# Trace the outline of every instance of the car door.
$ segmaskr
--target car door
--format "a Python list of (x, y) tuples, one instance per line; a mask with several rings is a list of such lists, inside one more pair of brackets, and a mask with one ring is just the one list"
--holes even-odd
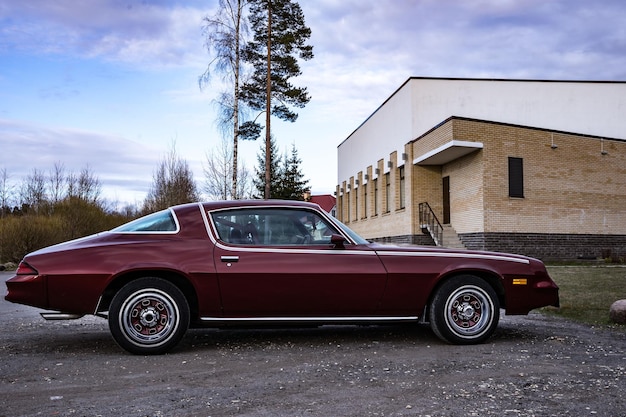
[(211, 214), (217, 239), (214, 255), (224, 316), (229, 317), (327, 317), (366, 316), (375, 315), (385, 289), (387, 274), (376, 253), (366, 245), (358, 245), (347, 242), (339, 247), (331, 243), (331, 236), (341, 233), (328, 219), (316, 211), (297, 208), (256, 208), (252, 209), (233, 209)]

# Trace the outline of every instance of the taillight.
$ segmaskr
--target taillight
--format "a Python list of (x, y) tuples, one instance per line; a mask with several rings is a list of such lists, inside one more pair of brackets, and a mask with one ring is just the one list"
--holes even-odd
[(16, 275), (38, 275), (38, 271), (33, 268), (28, 264), (26, 262), (22, 261), (19, 265), (16, 271)]

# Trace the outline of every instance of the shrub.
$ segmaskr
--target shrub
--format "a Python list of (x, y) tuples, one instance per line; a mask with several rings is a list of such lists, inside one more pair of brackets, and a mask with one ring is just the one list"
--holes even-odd
[(6, 216), (0, 219), (0, 263), (7, 262), (19, 262), (26, 254), (44, 247), (111, 229), (129, 220), (129, 217), (118, 214), (108, 213), (96, 203), (75, 197), (71, 197), (55, 204), (49, 212), (44, 214), (27, 213), (19, 212), (19, 214)]
[(62, 241), (63, 229), (61, 222), (57, 219), (49, 217), (33, 215), (26, 215), (24, 216), (10, 216), (0, 220), (2, 224), (2, 233), (0, 233), (0, 246), (2, 249), (0, 255), (3, 261), (18, 262), (22, 259), (25, 254)]

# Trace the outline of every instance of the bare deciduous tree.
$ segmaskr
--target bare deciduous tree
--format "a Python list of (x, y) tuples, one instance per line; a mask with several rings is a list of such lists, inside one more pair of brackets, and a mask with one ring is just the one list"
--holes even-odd
[(10, 176), (5, 167), (0, 170), (0, 218), (4, 216), (10, 208), (12, 190), (13, 188), (9, 181)]
[(215, 147), (211, 152), (206, 154), (206, 165), (203, 167), (205, 178), (204, 190), (210, 200), (224, 200), (233, 199), (250, 198), (252, 194), (252, 186), (250, 174), (244, 164), (239, 164), (238, 171), (238, 179), (235, 194), (233, 194), (233, 188), (231, 172), (234, 168), (234, 162), (232, 146), (227, 139), (223, 139), (220, 146)]
[(160, 163), (153, 176), (153, 183), (143, 205), (143, 212), (146, 213), (161, 210), (174, 205), (197, 201), (199, 197), (194, 179), (193, 174), (186, 160), (181, 159), (178, 155), (173, 144), (169, 152)]
[(249, 0), (219, 0), (219, 8), (215, 15), (205, 17), (204, 24), (205, 45), (209, 53), (215, 57), (209, 64), (205, 72), (200, 78), (200, 86), (209, 82), (212, 66), (232, 85), (230, 91), (221, 93), (217, 102), (220, 108), (218, 123), (223, 127), (230, 125), (232, 129), (233, 146), (232, 150), (233, 156), (230, 174), (231, 178), (231, 195), (236, 197), (238, 186), (238, 159), (239, 119), (241, 111), (239, 96), (240, 96), (240, 80), (242, 75), (241, 58), (241, 53), (248, 31), (244, 12)]
[(44, 205), (47, 205), (46, 181), (46, 177), (44, 173), (36, 168), (35, 167), (25, 179), (21, 186), (20, 193), (20, 198), (23, 206), (29, 210), (38, 213), (44, 209)]
[(87, 167), (83, 168), (79, 174), (71, 172), (66, 176), (67, 189), (65, 198), (77, 198), (92, 203), (98, 202), (101, 194), (101, 184), (98, 178), (92, 173), (92, 172), (88, 165)]
[(65, 191), (64, 187), (66, 179), (65, 176), (65, 169), (64, 165), (60, 162), (55, 162), (54, 166), (49, 175), (49, 193), (50, 199), (52, 204), (56, 204), (64, 198)]

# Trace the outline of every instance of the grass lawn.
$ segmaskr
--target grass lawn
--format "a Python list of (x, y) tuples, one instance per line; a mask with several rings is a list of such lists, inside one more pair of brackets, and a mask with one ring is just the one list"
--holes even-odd
[(560, 316), (592, 325), (609, 325), (626, 331), (626, 326), (613, 324), (609, 318), (609, 310), (612, 303), (620, 299), (626, 299), (626, 265), (573, 265), (569, 266), (553, 265), (547, 265), (548, 272), (560, 288), (559, 292), (561, 305), (560, 309), (548, 307), (541, 310), (546, 313)]

